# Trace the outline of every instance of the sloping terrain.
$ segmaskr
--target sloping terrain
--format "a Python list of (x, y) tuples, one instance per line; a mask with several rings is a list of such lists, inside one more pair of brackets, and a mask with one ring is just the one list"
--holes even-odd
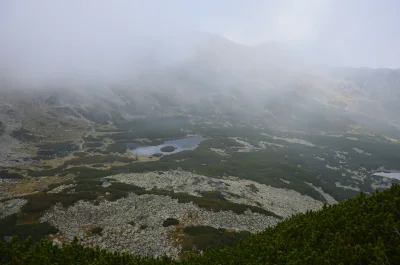
[[(46, 238), (57, 244), (67, 244), (78, 236), (82, 244), (138, 255), (179, 257), (183, 258), (202, 253), (208, 246), (227, 246), (277, 224), (295, 214), (321, 209), (325, 203), (334, 204), (356, 196), (362, 191), (369, 194), (386, 189), (399, 182), (400, 145), (398, 95), (399, 70), (382, 69), (339, 69), (303, 67), (276, 51), (263, 46), (251, 47), (237, 44), (217, 36), (209, 36), (198, 45), (194, 53), (172, 65), (150, 68), (133, 74), (131, 78), (117, 82), (70, 79), (28, 87), (5, 81), (0, 86), (0, 235), (5, 241), (14, 235), (24, 238), (32, 235), (35, 241)], [(173, 152), (150, 151), (167, 145)], [(275, 248), (280, 249), (285, 243), (277, 240)], [(141, 154), (135, 152), (140, 148), (151, 150)], [(199, 140), (194, 144), (188, 144), (193, 137)]]
[(26, 89), (16, 84), (3, 82), (1, 86), (0, 106), (5, 117), (0, 121), (7, 126), (10, 118), (16, 121), (26, 130), (47, 137), (64, 132), (60, 129), (77, 130), (79, 126), (96, 125), (114, 125), (132, 118), (154, 116), (166, 116), (183, 114), (222, 120), (242, 121), (246, 120), (251, 123), (282, 127), (291, 130), (314, 131), (332, 131), (341, 132), (355, 128), (398, 136), (399, 123), (398, 116), (398, 107), (400, 74), (399, 70), (362, 68), (358, 69), (343, 68), (319, 70), (292, 63), (280, 53), (276, 54), (267, 47), (250, 47), (234, 43), (218, 36), (208, 36), (186, 60), (167, 67), (143, 71), (133, 79), (119, 83), (97, 83), (88, 81), (72, 80), (55, 85), (47, 84), (39, 88)]
[(45, 241), (32, 245), (29, 241), (22, 243), (14, 240), (9, 243), (0, 242), (0, 251), (3, 264), (43, 264), (47, 262), (61, 264), (70, 264), (81, 262), (88, 264), (302, 264), (306, 263), (315, 264), (327, 263), (332, 264), (398, 264), (400, 260), (398, 245), (400, 245), (400, 216), (398, 211), (400, 199), (400, 187), (396, 185), (381, 193), (375, 193), (368, 197), (362, 194), (357, 197), (333, 206), (329, 206), (320, 211), (297, 215), (259, 234), (253, 236), (230, 247), (222, 249), (210, 249), (204, 252), (202, 256), (188, 258), (179, 262), (165, 258), (154, 259), (150, 258), (137, 258), (124, 254), (108, 253), (97, 248), (85, 248), (76, 241), (60, 248)]

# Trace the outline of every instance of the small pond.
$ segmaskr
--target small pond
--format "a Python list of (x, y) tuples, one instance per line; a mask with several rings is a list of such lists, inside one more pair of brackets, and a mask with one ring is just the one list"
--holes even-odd
[[(201, 136), (190, 136), (186, 137), (172, 140), (165, 140), (163, 144), (155, 146), (150, 146), (139, 143), (132, 142), (134, 143), (128, 143), (128, 147), (132, 149), (131, 152), (138, 156), (151, 156), (157, 154), (161, 154), (165, 155), (172, 154), (187, 150), (192, 150), (196, 149), (198, 145), (204, 140)], [(165, 150), (166, 146), (170, 147), (171, 146), (175, 148), (172, 152), (163, 152), (161, 149)]]
[(400, 172), (375, 172), (377, 173), (373, 173), (372, 175), (384, 177), (394, 179), (400, 180)]

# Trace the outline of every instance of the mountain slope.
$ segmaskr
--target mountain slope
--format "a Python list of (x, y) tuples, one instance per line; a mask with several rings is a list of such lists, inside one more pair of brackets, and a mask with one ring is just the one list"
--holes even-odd
[[(218, 36), (210, 35), (202, 35), (192, 51), (173, 63), (160, 66), (148, 67), (141, 71), (132, 72), (132, 76), (117, 82), (82, 80), (77, 76), (29, 88), (4, 79), (0, 85), (0, 136), (0, 142), (11, 142), (13, 137), (20, 141), (48, 138), (63, 138), (66, 134), (75, 135), (83, 130), (99, 127), (108, 129), (123, 122), (138, 118), (184, 115), (219, 123), (244, 124), (248, 126), (271, 127), (286, 131), (296, 131), (317, 134), (354, 132), (358, 134), (375, 134), (400, 140), (399, 94), (400, 70), (383, 69), (311, 67), (290, 58), (284, 50), (266, 45), (252, 47), (238, 44)], [(0, 147), (10, 153), (9, 145), (2, 147), (0, 143)], [(3, 158), (16, 161), (14, 154), (9, 155), (14, 159)]]
[[(186, 52), (184, 58), (168, 65), (148, 67), (140, 71), (133, 71), (131, 78), (112, 82), (87, 80), (83, 81), (76, 77), (64, 80), (54, 85), (54, 81), (39, 88), (29, 89), (4, 81), (1, 86), (0, 106), (7, 106), (17, 113), (21, 121), (26, 120), (33, 122), (32, 128), (39, 127), (44, 122), (55, 122), (63, 128), (63, 123), (72, 124), (80, 123), (89, 124), (112, 125), (122, 120), (136, 117), (172, 115), (178, 113), (195, 114), (199, 112), (213, 117), (236, 116), (241, 119), (252, 119), (257, 116), (266, 124), (299, 129), (332, 130), (341, 131), (361, 127), (369, 129), (380, 128), (384, 131), (398, 130), (400, 126), (398, 101), (400, 97), (400, 71), (387, 69), (345, 68), (310, 67), (293, 59), (282, 49), (267, 45), (253, 47), (242, 45), (214, 35), (203, 35), (192, 48), (193, 52)], [(177, 38), (180, 44), (186, 41)]]
[[(400, 203), (400, 185), (395, 185), (382, 193), (375, 193), (367, 198), (363, 193), (357, 197), (335, 205), (325, 207), (320, 211), (297, 215), (278, 224), (275, 228), (271, 228), (246, 240), (240, 242), (234, 246), (222, 249), (209, 249), (201, 256), (193, 257), (183, 260), (181, 264), (327, 264), (399, 264), (400, 260), (400, 215), (399, 211)], [(45, 241), (32, 245), (28, 242), (22, 243), (14, 240), (9, 243), (0, 242), (0, 251), (2, 259), (2, 264), (43, 264), (47, 263), (72, 264), (176, 264), (176, 261), (165, 258), (160, 259), (146, 258), (134, 258), (125, 254), (108, 253), (98, 249), (85, 248), (79, 245), (77, 241), (59, 248)]]

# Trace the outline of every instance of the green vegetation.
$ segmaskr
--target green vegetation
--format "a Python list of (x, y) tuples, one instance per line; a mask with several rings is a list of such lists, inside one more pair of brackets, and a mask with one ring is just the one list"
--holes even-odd
[(7, 170), (1, 170), (0, 173), (0, 179), (22, 179), (23, 177), (23, 176), (17, 173), (11, 173)]
[(240, 147), (244, 146), (233, 139), (225, 137), (215, 136), (217, 137), (212, 137), (214, 138), (204, 140), (200, 145), (203, 147), (210, 148), (225, 149), (233, 147)]
[(83, 147), (89, 148), (93, 148), (102, 147), (103, 145), (103, 143), (101, 142), (85, 142), (83, 145)]
[(86, 153), (84, 152), (76, 152), (72, 154), (77, 157), (82, 157), (86, 156)]
[[(9, 243), (1, 242), (0, 247), (1, 264), (147, 264), (292, 264), (396, 264), (400, 264), (400, 185), (394, 185), (389, 189), (383, 192), (377, 192), (369, 197), (362, 193), (356, 197), (332, 206), (326, 206), (320, 211), (296, 215), (261, 233), (253, 235), (227, 248), (207, 249), (203, 255), (190, 257), (179, 262), (166, 258), (143, 258), (133, 257), (126, 254), (108, 253), (98, 248), (89, 248), (81, 246), (75, 241), (60, 248), (47, 241), (42, 241), (33, 245), (30, 241), (20, 242), (15, 239)], [(215, 232), (204, 228), (187, 228), (186, 232), (190, 235), (195, 235)]]
[(114, 144), (110, 144), (107, 146), (106, 153), (120, 153), (122, 154), (126, 152), (128, 148), (127, 147), (125, 143), (112, 143)]
[(99, 227), (95, 227), (91, 229), (91, 233), (93, 234), (100, 235), (102, 234), (103, 228)]
[(65, 168), (69, 166), (89, 165), (92, 164), (104, 164), (116, 162), (127, 163), (131, 163), (135, 160), (130, 158), (118, 156), (108, 155), (94, 155), (90, 156), (87, 156), (75, 158), (65, 161), (63, 165), (59, 168)]
[[(17, 236), (22, 239), (30, 237), (35, 241), (39, 241), (42, 238), (49, 234), (54, 234), (59, 231), (46, 222), (44, 223), (30, 223), (18, 222), (18, 216), (15, 214), (0, 220), (0, 237), (2, 240), (4, 236)], [(0, 262), (1, 264), (1, 257)]]
[(34, 217), (42, 213), (58, 202), (62, 203), (66, 207), (71, 205), (80, 200), (93, 200), (97, 198), (95, 190), (91, 192), (79, 192), (75, 194), (57, 193), (51, 193), (39, 192), (31, 195), (25, 196), (28, 201), (21, 209), (24, 214), (31, 215)]
[(86, 142), (96, 142), (100, 141), (100, 142), (104, 139), (97, 137), (95, 137), (91, 135), (87, 135), (89, 136), (83, 137), (83, 140)]
[(163, 226), (166, 227), (174, 225), (178, 225), (179, 224), (179, 220), (178, 220), (174, 218), (167, 218), (167, 219), (163, 221)]
[(205, 250), (209, 248), (213, 248), (230, 246), (239, 241), (248, 237), (252, 234), (246, 231), (234, 232), (236, 231), (230, 232), (223, 228), (218, 229), (208, 226), (192, 226), (183, 228), (183, 232), (186, 234), (183, 243), (183, 250), (186, 251), (198, 253)]
[(56, 156), (64, 155), (69, 153), (70, 152), (77, 150), (78, 148), (76, 145), (69, 141), (65, 141), (67, 142), (55, 142), (43, 143), (36, 146), (40, 149), (37, 152), (37, 154), (38, 158), (43, 157), (44, 159), (48, 159), (49, 157)]
[(165, 146), (160, 149), (162, 152), (172, 152), (177, 149), (173, 146)]
[[(118, 161), (127, 165), (115, 166), (99, 175), (109, 175), (122, 173), (160, 171), (182, 168), (184, 170), (212, 177), (231, 176), (252, 180), (264, 184), (279, 188), (291, 189), (321, 201), (325, 201), (321, 194), (305, 183), (312, 183), (315, 187), (320, 187), (339, 201), (356, 196), (358, 191), (336, 187), (335, 183), (340, 181), (341, 185), (357, 187), (366, 192), (370, 193), (374, 192), (373, 179), (367, 171), (373, 171), (383, 166), (387, 169), (397, 169), (400, 156), (400, 145), (391, 143), (385, 138), (381, 137), (347, 134), (342, 137), (333, 137), (325, 135), (315, 135), (301, 134), (294, 132), (279, 132), (279, 138), (299, 138), (312, 143), (316, 146), (309, 146), (288, 142), (282, 139), (277, 139), (261, 133), (278, 136), (278, 132), (267, 128), (257, 128), (237, 123), (233, 126), (224, 127), (199, 121), (193, 124), (189, 122), (191, 118), (180, 116), (173, 117), (137, 119), (128, 122), (124, 121), (116, 123), (118, 133), (99, 136), (89, 135), (83, 138), (89, 145), (99, 146), (105, 137), (114, 139), (115, 143), (99, 148), (92, 147), (86, 151), (97, 153), (91, 157), (78, 152), (73, 154), (80, 158), (89, 157), (81, 160), (76, 159), (66, 163), (58, 168), (28, 173), (33, 176), (51, 176), (77, 172), (78, 170), (65, 168), (69, 166), (100, 165)], [(199, 134), (207, 138), (194, 150), (181, 152), (165, 156), (156, 153), (153, 157), (160, 157), (159, 161), (133, 163), (109, 156), (100, 157), (100, 154), (108, 155), (112, 153), (125, 153), (127, 149), (139, 145), (151, 145), (160, 144), (169, 138), (178, 138), (186, 135), (186, 132)], [(48, 145), (40, 145), (38, 155), (34, 160), (51, 159), (54, 155), (61, 156), (69, 152), (65, 141), (58, 146)], [(249, 152), (235, 152), (242, 145), (229, 137), (238, 137), (258, 148), (260, 141), (281, 145), (284, 147), (269, 146)], [(362, 181), (354, 179), (347, 170), (358, 171), (365, 167), (364, 174), (368, 176)], [(223, 156), (211, 151), (210, 148), (224, 149), (227, 155)], [(357, 148), (363, 150), (371, 155), (357, 153), (353, 148)], [(343, 158), (337, 158), (336, 151), (342, 152), (347, 157)], [(334, 166), (335, 170), (326, 167), (327, 165)], [(148, 140), (136, 140), (144, 138)]]
[(80, 178), (99, 178), (107, 176), (112, 174), (112, 172), (104, 170), (95, 169), (87, 167), (77, 167), (67, 168), (63, 165), (57, 168), (56, 168), (38, 171), (29, 171), (29, 175), (33, 177), (54, 176), (64, 176), (70, 173), (77, 175)]
[(226, 200), (223, 195), (222, 195), (220, 191), (202, 191), (204, 192), (200, 192), (201, 196), (204, 198), (211, 199), (215, 199), (224, 201)]
[[(315, 178), (316, 174), (315, 172), (288, 162), (286, 158), (267, 151), (246, 153), (232, 153), (229, 159), (225, 159), (219, 155), (202, 147), (200, 147), (195, 150), (185, 151), (170, 155), (161, 157), (159, 161), (155, 161), (146, 163), (133, 163), (128, 165), (112, 167), (111, 170), (119, 173), (132, 172), (163, 171), (180, 168), (184, 170), (212, 177), (231, 176), (252, 180), (260, 183), (280, 188), (284, 188), (293, 189), (303, 194), (308, 195), (315, 199), (324, 201), (322, 195), (304, 182), (314, 183), (318, 186), (321, 186), (319, 180)], [(290, 181), (290, 183), (283, 182), (280, 178)]]
[(54, 142), (44, 143), (37, 145), (38, 148), (43, 149), (50, 150), (54, 150), (58, 152), (71, 151), (75, 150), (78, 148), (71, 142), (67, 141), (65, 142)]
[(41, 137), (34, 136), (30, 131), (24, 128), (19, 128), (21, 129), (15, 130), (10, 134), (10, 135), (16, 139), (22, 141), (26, 142), (33, 141), (40, 139)]

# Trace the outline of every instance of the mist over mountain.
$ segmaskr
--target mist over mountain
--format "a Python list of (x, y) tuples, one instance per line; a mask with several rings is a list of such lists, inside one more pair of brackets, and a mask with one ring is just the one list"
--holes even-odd
[[(283, 127), (291, 130), (342, 131), (360, 127), (385, 132), (396, 133), (399, 127), (398, 106), (399, 92), (398, 87), (400, 75), (400, 70), (361, 68), (336, 68), (305, 64), (283, 49), (272, 45), (246, 46), (213, 34), (194, 32), (176, 37), (152, 39), (152, 45), (132, 48), (132, 54), (137, 54), (138, 58), (132, 60), (132, 67), (125, 67), (122, 75), (104, 75), (96, 71), (92, 76), (86, 71), (74, 73), (60, 72), (59, 76), (51, 76), (27, 84), (7, 75), (2, 84), (2, 104), (7, 104), (18, 113), (23, 108), (35, 108), (34, 112), (19, 115), (37, 115), (56, 122), (60, 120), (81, 121), (92, 123), (111, 124), (116, 123), (115, 114), (120, 119), (129, 119), (133, 117), (197, 114), (213, 117), (229, 117), (241, 122), (245, 120), (256, 120), (264, 124)], [(111, 71), (118, 71), (118, 67)]]
[[(394, 186), (385, 193), (373, 194), (400, 182), (400, 66), (398, 61), (400, 42), (398, 2), (313, 0), (255, 1), (126, 1), (60, 1), (43, 0), (39, 1), (1, 1), (0, 6), (0, 241), (8, 241), (13, 236), (51, 242), (32, 246), (61, 253), (85, 246), (101, 248), (94, 251), (86, 249), (88, 255), (130, 260), (129, 254), (151, 263), (154, 257), (167, 256), (173, 260), (202, 262), (197, 256), (212, 260), (207, 248), (231, 246), (240, 264), (247, 259), (253, 259), (254, 248), (239, 242), (260, 242), (253, 246), (268, 248), (248, 263), (268, 260), (284, 264), (309, 260), (311, 256), (320, 262), (359, 263), (386, 259), (395, 264), (395, 255), (389, 241), (376, 240), (376, 230), (387, 239), (397, 240), (399, 226), (392, 221), (379, 225), (369, 216), (388, 217), (381, 212), (396, 210), (398, 187)], [(6, 244), (0, 243), (0, 252), (12, 253)], [(349, 255), (338, 255), (337, 249), (348, 251)], [(10, 245), (20, 253), (19, 246), (11, 241)], [(273, 238), (279, 247), (271, 245), (268, 238)], [(217, 258), (224, 260), (223, 248)], [(306, 248), (295, 247), (306, 241)], [(72, 248), (57, 248), (69, 243)], [(113, 256), (109, 252), (128, 254)]]

